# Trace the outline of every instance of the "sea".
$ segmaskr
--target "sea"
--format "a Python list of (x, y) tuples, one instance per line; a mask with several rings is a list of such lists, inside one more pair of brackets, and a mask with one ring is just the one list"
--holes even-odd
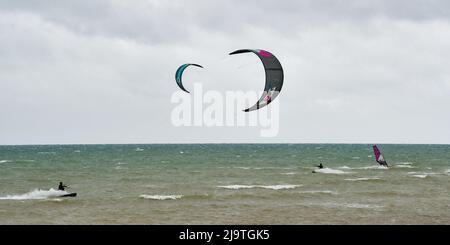
[[(215, 224), (219, 225), (296, 224), (450, 224), (450, 145), (402, 145), (388, 144), (379, 146), (390, 168), (381, 167), (375, 162), (371, 145), (365, 144), (136, 144), (122, 145), (44, 145), (0, 146), (0, 224), (126, 224), (174, 225)], [(65, 191), (58, 191), (57, 187), (60, 181), (69, 186)], [(77, 197), (59, 197), (72, 192), (77, 192)], [(320, 162), (324, 165), (324, 169), (316, 169)]]

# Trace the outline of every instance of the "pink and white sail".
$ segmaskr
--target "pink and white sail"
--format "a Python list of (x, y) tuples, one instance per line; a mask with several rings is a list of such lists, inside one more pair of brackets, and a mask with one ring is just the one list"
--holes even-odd
[(373, 149), (375, 157), (375, 159), (380, 165), (388, 167), (386, 166), (388, 166), (387, 161), (386, 161), (381, 153), (382, 152), (378, 149), (377, 145), (373, 145)]

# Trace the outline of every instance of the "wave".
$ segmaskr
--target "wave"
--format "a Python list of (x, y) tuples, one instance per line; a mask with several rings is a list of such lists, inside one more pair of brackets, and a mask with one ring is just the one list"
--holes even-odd
[(324, 194), (337, 195), (338, 193), (334, 191), (325, 190), (319, 191), (320, 190), (316, 190), (314, 191), (301, 191), (297, 193), (302, 194)]
[(408, 172), (408, 174), (417, 174), (432, 175), (441, 175), (441, 173), (433, 172)]
[(123, 170), (128, 169), (127, 167), (117, 166), (113, 169), (119, 170)]
[(329, 204), (324, 204), (324, 206), (335, 208), (348, 208), (365, 209), (377, 209), (385, 207), (383, 206), (370, 204), (354, 203), (327, 203)]
[(0, 163), (7, 163), (14, 162), (12, 160), (0, 160)]
[(290, 170), (295, 168), (287, 167), (248, 167), (242, 166), (238, 166), (236, 167), (232, 167), (236, 169), (253, 170), (280, 170), (278, 169), (285, 170)]
[(286, 173), (281, 173), (279, 174), (286, 175), (294, 175), (297, 173), (293, 172), (288, 172)]
[(139, 152), (140, 151), (144, 151), (144, 149), (140, 148), (136, 148), (135, 151)]
[(387, 170), (388, 168), (384, 166), (378, 165), (373, 166), (357, 167), (349, 167), (344, 165), (344, 166), (339, 167), (339, 169), (343, 169), (356, 170), (363, 170), (376, 169)]
[(174, 200), (179, 199), (183, 197), (183, 195), (151, 195), (143, 194), (138, 197), (140, 197), (145, 199), (158, 200)]
[(375, 165), (373, 166), (357, 167), (353, 167), (343, 166), (338, 168), (344, 169), (361, 170), (380, 169), (378, 170), (387, 170), (388, 168), (384, 166), (379, 165)]
[(410, 175), (410, 177), (421, 178), (425, 178), (429, 176), (425, 174), (418, 174), (416, 175)]
[(324, 168), (322, 169), (316, 169), (312, 172), (318, 173), (331, 174), (349, 174), (352, 172), (345, 172), (341, 170), (334, 169), (328, 168)]
[(302, 186), (300, 185), (291, 185), (288, 184), (284, 185), (233, 185), (219, 186), (216, 187), (220, 188), (231, 189), (235, 190), (242, 189), (246, 189), (259, 188), (277, 190), (288, 189), (292, 189)]
[(352, 203), (348, 203), (340, 205), (341, 206), (349, 208), (366, 209), (373, 209), (382, 208), (385, 206), (375, 205), (368, 204)]
[(409, 169), (414, 168), (416, 168), (410, 165), (395, 165), (395, 168), (411, 168)]
[(409, 172), (407, 173), (411, 176), (409, 177), (421, 178), (425, 178), (429, 176), (436, 175), (441, 175), (441, 173), (429, 172)]
[(449, 174), (450, 174), (450, 169), (447, 169), (449, 170), (445, 170), (447, 171), (444, 173)]
[(69, 192), (56, 190), (52, 188), (48, 190), (46, 190), (36, 189), (27, 193), (18, 195), (12, 195), (2, 196), (1, 195), (0, 200), (33, 200), (46, 199), (50, 198), (59, 197), (62, 195), (69, 194)]
[(349, 178), (344, 180), (351, 181), (364, 181), (377, 180), (381, 180), (381, 178), (377, 177), (370, 177), (372, 178), (365, 177), (367, 178), (361, 177), (363, 178)]
[(394, 164), (398, 165), (411, 165), (414, 163), (408, 162), (401, 162), (397, 163)]

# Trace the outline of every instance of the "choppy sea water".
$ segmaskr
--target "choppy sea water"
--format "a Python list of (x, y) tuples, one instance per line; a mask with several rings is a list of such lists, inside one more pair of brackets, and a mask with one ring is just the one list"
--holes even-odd
[[(391, 167), (387, 169), (379, 166), (374, 162), (371, 145), (293, 144), (196, 144), (192, 145), (57, 145), (35, 146), (0, 146), (0, 224), (450, 224), (450, 145), (379, 145)], [(71, 187), (66, 192), (77, 192), (78, 196), (74, 198), (58, 198), (61, 193), (55, 190), (60, 180)], [(311, 173), (321, 161), (325, 169)]]

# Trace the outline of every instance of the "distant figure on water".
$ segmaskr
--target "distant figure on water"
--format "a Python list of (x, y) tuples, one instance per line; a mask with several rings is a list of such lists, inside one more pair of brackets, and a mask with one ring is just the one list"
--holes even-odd
[(380, 164), (382, 166), (389, 167), (387, 162), (381, 152), (377, 146), (378, 145), (373, 145), (373, 149), (375, 157), (376, 162)]
[(65, 187), (66, 188), (68, 187), (62, 183), (64, 182), (59, 182), (58, 190), (63, 191), (65, 191)]
[[(321, 163), (315, 167), (319, 168), (317, 169), (323, 169), (323, 164)], [(316, 173), (316, 170), (313, 170), (312, 173)]]

